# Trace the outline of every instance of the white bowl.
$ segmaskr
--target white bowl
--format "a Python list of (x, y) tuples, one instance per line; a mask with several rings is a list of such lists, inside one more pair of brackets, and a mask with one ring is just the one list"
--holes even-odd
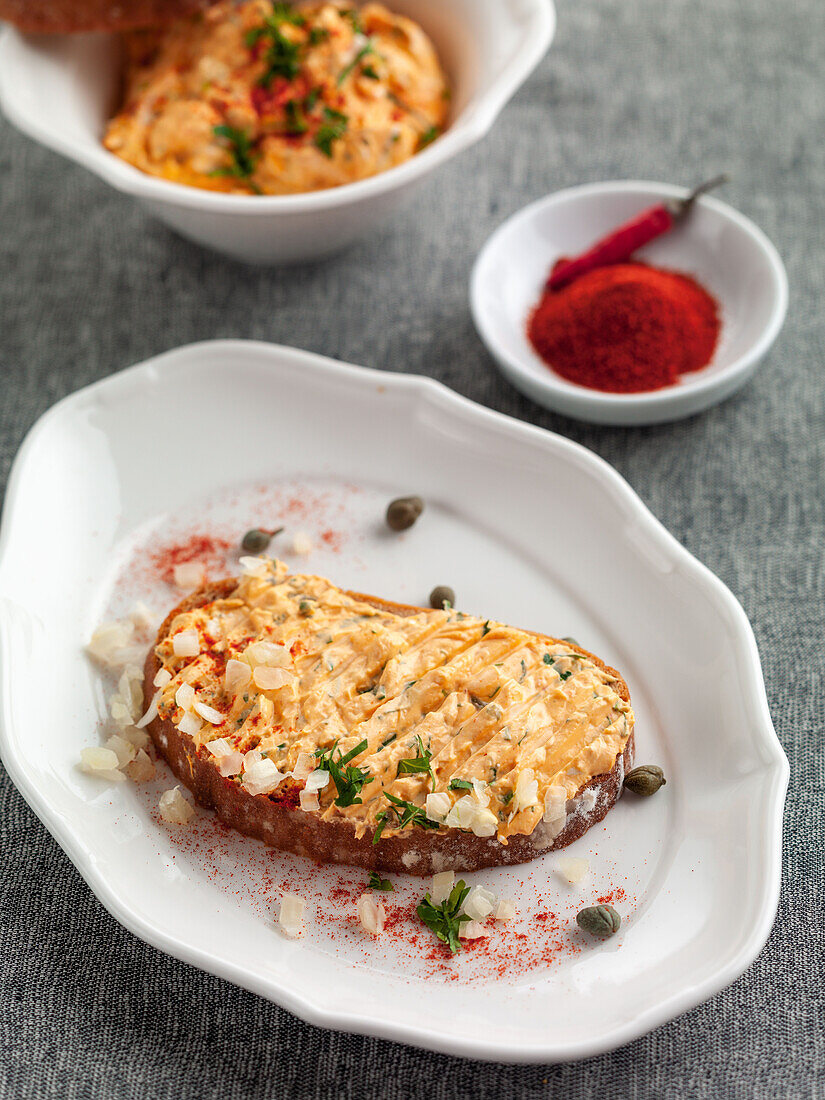
[(143, 202), (157, 217), (184, 236), (240, 260), (258, 263), (289, 263), (330, 254), (389, 220), (415, 183), (487, 134), (505, 104), (538, 63), (550, 44), (556, 26), (553, 0), (392, 0), (392, 8), (417, 20), (431, 36), (448, 71), (453, 93), (453, 113), (447, 132), (412, 160), (372, 178), (333, 189), (292, 196), (238, 196), (200, 190), (148, 176), (107, 151), (100, 143), (106, 121), (116, 108), (120, 57), (116, 35), (33, 37), (8, 28), (0, 35), (0, 105), (8, 118), (27, 135), (87, 167), (106, 182)]
[(526, 320), (557, 257), (576, 254), (614, 228), (653, 204), (685, 195), (683, 189), (659, 183), (620, 181), (574, 187), (531, 204), (504, 223), (485, 244), (473, 269), (470, 294), (471, 308), (478, 333), (510, 382), (538, 403), (574, 418), (600, 424), (641, 425), (680, 419), (703, 410), (730, 396), (746, 382), (779, 333), (786, 313), (788, 298), (787, 276), (777, 250), (752, 222), (722, 202), (709, 197), (701, 198), (685, 223), (643, 249), (636, 255), (653, 264), (686, 272), (698, 279), (721, 303), (722, 337), (710, 366), (682, 378), (676, 386), (639, 394), (604, 393), (573, 384), (551, 370), (534, 351), (526, 335)]

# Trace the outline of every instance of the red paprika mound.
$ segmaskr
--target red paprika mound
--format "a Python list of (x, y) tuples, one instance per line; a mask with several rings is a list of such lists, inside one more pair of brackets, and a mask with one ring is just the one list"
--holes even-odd
[(718, 340), (720, 325), (717, 301), (690, 276), (631, 261), (592, 270), (556, 291), (546, 290), (528, 322), (528, 336), (537, 353), (555, 371), (573, 383), (603, 391), (622, 393), (651, 391), (674, 384), (682, 374), (698, 370), (710, 363)]

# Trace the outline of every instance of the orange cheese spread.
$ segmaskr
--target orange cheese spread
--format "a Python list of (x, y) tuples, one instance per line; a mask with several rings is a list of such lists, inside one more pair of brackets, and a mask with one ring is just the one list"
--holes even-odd
[(204, 13), (157, 32), (137, 32), (127, 36), (124, 105), (109, 124), (103, 142), (109, 150), (146, 173), (191, 186), (237, 194), (290, 194), (328, 188), (370, 177), (407, 160), (436, 137), (446, 123), (449, 96), (447, 82), (431, 41), (416, 23), (373, 2), (358, 8), (330, 3), (294, 5), (263, 0), (221, 0)]
[(156, 680), (158, 712), (212, 753), (222, 772), (255, 794), (272, 792), (289, 774), (307, 786), (306, 797), (324, 818), (349, 818), (359, 835), (380, 826), (389, 833), (408, 824), (469, 829), (481, 836), (530, 834), (541, 821), (563, 820), (565, 802), (593, 777), (611, 771), (633, 728), (633, 710), (618, 694), (612, 674), (567, 644), (447, 608), (401, 614), (377, 607), (314, 575), (289, 575), (284, 564), (263, 559), (244, 559), (246, 572), (231, 595), (178, 615), (155, 650), (162, 667)]

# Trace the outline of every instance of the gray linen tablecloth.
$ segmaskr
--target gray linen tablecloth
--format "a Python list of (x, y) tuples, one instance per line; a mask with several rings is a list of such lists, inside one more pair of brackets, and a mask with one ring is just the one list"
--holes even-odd
[[(3, 480), (25, 431), (53, 402), (89, 382), (173, 346), (204, 338), (242, 336), (282, 342), (377, 368), (433, 375), (474, 400), (577, 439), (615, 465), (674, 534), (733, 589), (755, 625), (773, 718), (792, 765), (786, 819), (784, 884), (776, 926), (762, 955), (739, 981), (704, 1005), (613, 1054), (572, 1065), (523, 1068), (485, 1065), (315, 1029), (261, 999), (158, 953), (126, 932), (104, 911), (3, 773), (0, 782), (2, 845), (0, 1097), (75, 1098), (426, 1097), (430, 1100), (533, 1098), (825, 1097), (825, 1036), (823, 1032), (823, 607), (825, 603), (825, 403), (823, 396), (825, 166), (822, 9), (820, 0), (722, 0), (700, 5), (691, 0), (561, 0), (559, 34), (548, 56), (484, 143), (432, 179), (391, 232), (321, 266), (282, 272), (236, 266), (174, 237), (105, 185), (3, 125), (0, 129), (0, 365), (0, 458)], [(619, 177), (690, 182), (724, 168), (736, 177), (723, 196), (756, 220), (775, 241), (790, 271), (791, 306), (787, 324), (768, 361), (744, 392), (702, 416), (674, 425), (636, 431), (585, 427), (545, 412), (520, 397), (497, 374), (469, 322), (466, 287), (471, 262), (490, 231), (523, 204), (565, 185)], [(60, 542), (44, 517), (44, 537)]]

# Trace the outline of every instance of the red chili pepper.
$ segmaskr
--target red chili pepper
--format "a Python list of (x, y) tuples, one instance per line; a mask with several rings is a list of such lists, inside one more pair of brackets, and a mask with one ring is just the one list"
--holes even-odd
[(546, 284), (548, 290), (558, 290), (583, 274), (597, 268), (629, 259), (633, 253), (654, 239), (668, 231), (688, 214), (699, 195), (727, 181), (727, 175), (720, 175), (698, 186), (684, 198), (659, 204), (644, 211), (596, 243), (584, 253), (572, 259), (564, 258), (556, 263)]

